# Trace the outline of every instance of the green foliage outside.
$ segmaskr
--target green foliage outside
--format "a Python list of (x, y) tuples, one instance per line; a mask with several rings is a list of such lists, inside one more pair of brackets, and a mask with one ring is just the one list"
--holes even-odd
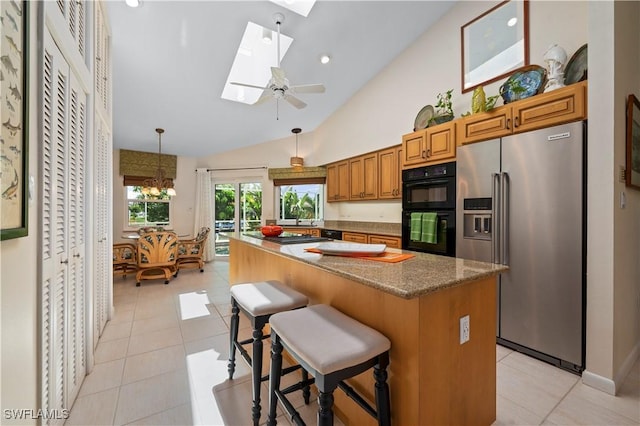
[(289, 186), (282, 196), (284, 203), (280, 202), (280, 218), (285, 219), (316, 219), (316, 213), (317, 195), (313, 196), (308, 193), (305, 193), (301, 195), (293, 190), (293, 187)]
[(138, 202), (129, 201), (128, 207), (129, 213), (129, 226), (165, 225), (169, 224), (169, 202), (167, 202), (170, 198), (164, 190), (157, 197), (143, 194), (141, 187), (135, 186), (132, 191), (136, 194), (136, 199), (141, 200)]

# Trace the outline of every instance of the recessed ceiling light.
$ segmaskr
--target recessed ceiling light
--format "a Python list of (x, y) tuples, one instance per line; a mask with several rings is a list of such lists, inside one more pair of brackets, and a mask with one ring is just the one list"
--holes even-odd
[(320, 56), (320, 61), (322, 64), (326, 64), (330, 62), (331, 58), (329, 55), (325, 54), (324, 54)]
[(512, 17), (512, 18), (508, 20), (507, 24), (509, 27), (513, 27), (517, 23), (518, 19), (516, 17)]
[(130, 7), (135, 8), (140, 6), (140, 0), (125, 0), (126, 5)]

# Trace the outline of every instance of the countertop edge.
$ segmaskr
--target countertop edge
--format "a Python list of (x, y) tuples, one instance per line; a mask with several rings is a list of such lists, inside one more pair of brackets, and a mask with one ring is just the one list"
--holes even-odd
[[(462, 278), (459, 277), (434, 281), (440, 281), (435, 285), (424, 285), (413, 290), (400, 288), (396, 285), (383, 283), (330, 266), (313, 261), (280, 251), (280, 246), (275, 243), (266, 242), (254, 237), (232, 233), (225, 234), (230, 238), (250, 245), (256, 248), (269, 253), (301, 262), (310, 266), (323, 270), (404, 299), (412, 299), (438, 291), (449, 288), (496, 276), (501, 272), (508, 270), (507, 266), (495, 264), (488, 264), (480, 262), (475, 263), (485, 265), (490, 265), (491, 268), (484, 271), (474, 271), (473, 275)], [(349, 264), (367, 266), (367, 263), (374, 261), (354, 258), (348, 258)], [(436, 256), (446, 262), (454, 259), (440, 256)], [(411, 253), (422, 256), (423, 254), (401, 250), (401, 252)], [(420, 259), (410, 259), (405, 262), (418, 261)], [(385, 264), (388, 265), (399, 265), (397, 264)]]

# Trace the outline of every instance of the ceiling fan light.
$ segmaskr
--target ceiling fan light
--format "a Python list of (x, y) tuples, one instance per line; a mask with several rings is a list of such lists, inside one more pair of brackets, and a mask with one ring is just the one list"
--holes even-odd
[(126, 5), (133, 8), (136, 8), (140, 6), (140, 0), (125, 0)]
[(295, 156), (290, 158), (290, 163), (291, 167), (303, 167), (304, 163), (304, 161), (302, 157)]
[(175, 189), (173, 188), (168, 188), (167, 190), (167, 194), (170, 196), (175, 196), (177, 195)]
[(158, 196), (160, 193), (159, 189), (157, 187), (154, 187), (150, 188), (150, 194), (156, 196)]
[(331, 57), (329, 55), (325, 54), (324, 54), (320, 56), (320, 61), (322, 64), (326, 64), (330, 62), (331, 61)]

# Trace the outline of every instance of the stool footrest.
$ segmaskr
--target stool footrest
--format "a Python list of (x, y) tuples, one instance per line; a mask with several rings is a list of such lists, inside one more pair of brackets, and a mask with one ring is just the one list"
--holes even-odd
[[(282, 369), (281, 372), (282, 376), (283, 376), (290, 373), (300, 369), (303, 368), (299, 365), (296, 365), (288, 367)], [(269, 376), (268, 374), (261, 377), (261, 382), (267, 381), (269, 380)]]
[(276, 390), (275, 394), (280, 402), (287, 413), (290, 421), (296, 424), (296, 426), (306, 426), (300, 415), (296, 409), (284, 395), (284, 391)]
[(296, 383), (284, 389), (280, 390), (280, 392), (284, 395), (285, 395), (298, 390), (302, 390), (304, 387), (309, 386), (315, 383), (315, 379), (311, 377), (311, 379), (304, 380)]
[(378, 420), (378, 415), (374, 408), (366, 401), (362, 397), (359, 393), (358, 393), (350, 386), (343, 381), (338, 383), (338, 387), (344, 391), (347, 396), (353, 400), (369, 414), (374, 418)]

